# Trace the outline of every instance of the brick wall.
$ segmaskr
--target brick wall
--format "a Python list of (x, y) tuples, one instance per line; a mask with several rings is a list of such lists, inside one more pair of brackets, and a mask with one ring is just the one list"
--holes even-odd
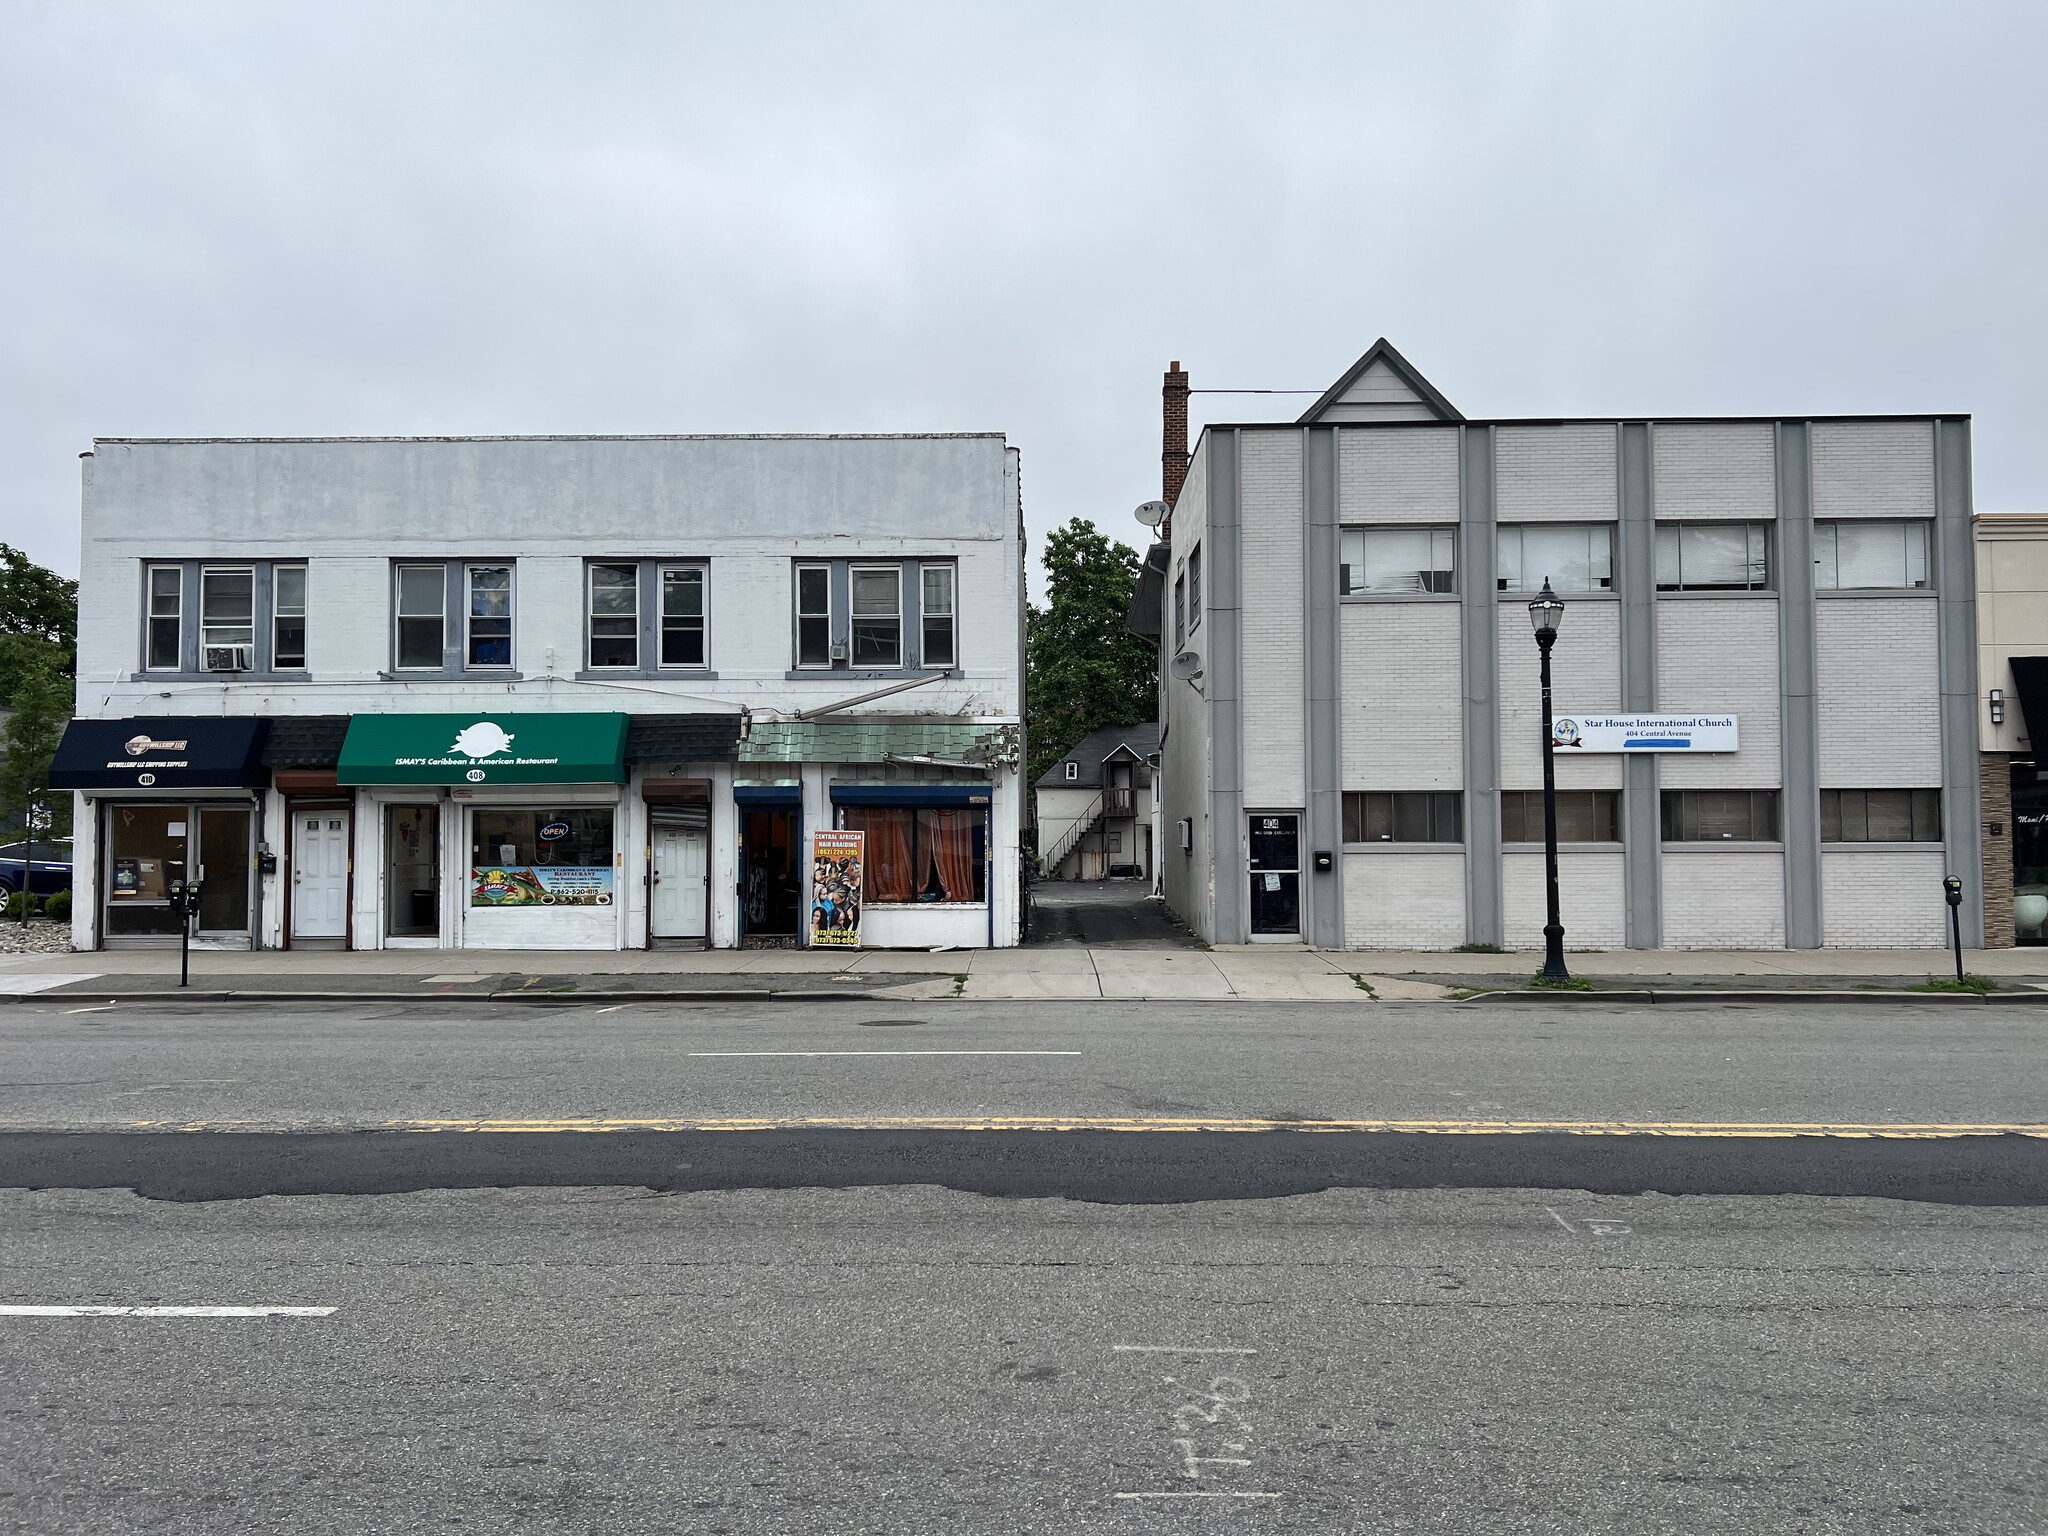
[(1404, 428), (1397, 430), (1340, 429), (1338, 441), (1338, 514), (1340, 522), (1450, 524), (1459, 521), (1458, 434), (1456, 428)]
[(1930, 598), (1841, 597), (1815, 600), (1819, 781), (1822, 787), (1937, 787), (1942, 784), (1936, 602)]
[(1302, 436), (1294, 430), (1259, 430), (1241, 434), (1242, 679), (1245, 804), (1283, 809), (1304, 804), (1305, 731)]
[(1687, 597), (1658, 602), (1658, 705), (1664, 711), (1727, 711), (1738, 716), (1739, 750), (1732, 754), (1662, 754), (1659, 759), (1659, 781), (1662, 788), (1775, 788), (1782, 782), (1781, 715), (1778, 644), (1778, 606), (1775, 599), (1744, 597)]
[[(1523, 601), (1501, 603), (1498, 618), (1501, 787), (1539, 790), (1542, 784), (1540, 658)], [(1554, 707), (1560, 715), (1620, 709), (1619, 604), (1610, 600), (1569, 601), (1552, 654)], [(1558, 786), (1578, 788), (1619, 788), (1623, 779), (1619, 754), (1580, 754), (1562, 750), (1555, 755)]]
[(1462, 731), (1459, 676), (1459, 606), (1454, 602), (1367, 602), (1342, 604), (1339, 615), (1341, 772), (1343, 786), (1354, 789), (1456, 789), (1462, 786)]
[[(1559, 853), (1560, 908), (1567, 949), (1622, 948), (1626, 944), (1623, 853)], [(1542, 854), (1508, 853), (1502, 856), (1504, 947), (1519, 949), (1542, 949), (1546, 916), (1545, 861)]]
[(1348, 853), (1343, 856), (1345, 943), (1346, 948), (1452, 949), (1465, 942), (1464, 854), (1459, 850), (1441, 853)]
[(2016, 944), (2014, 920), (2013, 825), (2010, 754), (1984, 753), (1980, 755), (1981, 829), (1986, 948), (2012, 947)]
[(1774, 520), (1776, 509), (1774, 433), (1769, 424), (1730, 423), (1657, 426), (1654, 430), (1654, 496), (1656, 517), (1661, 520), (1701, 519)]
[(1182, 488), (1188, 466), (1188, 403), (1190, 388), (1189, 376), (1175, 360), (1164, 375), (1162, 391), (1162, 497), (1172, 509)]
[(1611, 424), (1596, 423), (1538, 427), (1502, 427), (1496, 433), (1496, 471), (1497, 521), (1505, 523), (1546, 519), (1572, 521), (1611, 519), (1617, 516), (1616, 428)]
[(1933, 430), (1930, 421), (1898, 422), (1816, 422), (1811, 429), (1813, 515), (1818, 519), (1854, 517), (1926, 518), (1934, 517)]
[(1783, 858), (1779, 852), (1716, 853), (1666, 850), (1662, 859), (1663, 946), (1676, 949), (1781, 948), (1785, 945)]
[(1824, 946), (1845, 948), (1942, 947), (1948, 943), (1947, 909), (1941, 883), (1945, 870), (1945, 856), (1939, 845), (1911, 849), (1858, 847), (1842, 844), (1824, 846), (1822, 860), (1822, 932)]

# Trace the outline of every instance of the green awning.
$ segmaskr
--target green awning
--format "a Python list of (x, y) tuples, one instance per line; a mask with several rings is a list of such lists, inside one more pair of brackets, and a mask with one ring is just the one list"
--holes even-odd
[(838, 721), (820, 722), (756, 721), (748, 738), (738, 744), (737, 757), (742, 764), (803, 762), (880, 763), (890, 756), (930, 756), (978, 761), (1003, 760), (1006, 750), (1014, 755), (1016, 726), (941, 721), (923, 723)]
[(343, 785), (625, 783), (624, 751), (627, 717), (624, 713), (501, 713), (353, 715), (339, 757), (337, 778)]

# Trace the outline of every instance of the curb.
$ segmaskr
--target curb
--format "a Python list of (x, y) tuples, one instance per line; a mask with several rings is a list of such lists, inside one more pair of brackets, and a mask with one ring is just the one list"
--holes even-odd
[(1456, 1001), (1467, 1003), (1481, 1001), (1548, 1002), (1622, 1002), (1634, 1004), (1669, 1004), (1689, 1002), (1803, 1004), (1900, 1003), (1955, 1005), (2023, 1005), (2048, 1003), (2048, 992), (1974, 993), (1944, 993), (1885, 990), (1846, 991), (1826, 989), (1790, 989), (1768, 990), (1702, 989), (1681, 991), (1621, 990), (1520, 989), (1479, 992)]
[(554, 991), (520, 990), (485, 993), (340, 992), (291, 991), (275, 992), (194, 987), (139, 991), (97, 989), (0, 995), (0, 1004), (60, 1001), (137, 1003), (172, 1002), (283, 1004), (296, 1003), (510, 1003), (576, 1005), (585, 1003), (789, 1001), (890, 1001), (886, 994), (872, 991), (733, 989), (614, 991)]

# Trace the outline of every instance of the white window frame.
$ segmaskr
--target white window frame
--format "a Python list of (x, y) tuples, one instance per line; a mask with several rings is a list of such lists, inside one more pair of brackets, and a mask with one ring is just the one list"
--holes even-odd
[[(393, 594), (392, 664), (395, 672), (445, 672), (448, 644), (448, 565), (446, 561), (394, 562), (392, 578)], [(409, 663), (404, 662), (403, 627), (406, 620), (422, 620), (430, 617), (438, 621), (440, 641), (435, 660), (431, 663)], [(403, 607), (405, 592), (405, 573), (412, 570), (425, 570), (434, 573), (438, 605), (433, 613), (407, 612)]]
[[(221, 564), (200, 566), (199, 573), (198, 630), (198, 662), (200, 671), (214, 670), (206, 667), (206, 652), (211, 647), (248, 646), (253, 664), (256, 636), (257, 614), (256, 570), (253, 565)], [(210, 620), (207, 611), (207, 594), (210, 580), (224, 576), (243, 576), (248, 582), (248, 612), (246, 622), (222, 623)], [(215, 633), (225, 633), (229, 638), (215, 638)]]
[[(642, 563), (637, 560), (612, 560), (592, 559), (585, 562), (585, 608), (584, 667), (591, 671), (630, 673), (640, 671), (642, 646), (641, 581)], [(600, 617), (614, 621), (623, 616), (615, 614), (599, 615), (596, 610), (597, 585), (594, 577), (600, 571), (624, 571), (629, 577), (627, 587), (632, 599), (632, 610), (628, 618), (632, 659), (623, 663), (601, 663), (596, 659), (597, 624)], [(620, 636), (606, 636), (605, 639), (616, 639)]]
[(1200, 627), (1202, 620), (1202, 571), (1201, 567), (1202, 547), (1198, 542), (1188, 556), (1186, 571), (1188, 580), (1188, 631), (1191, 635)]
[[(848, 664), (855, 670), (894, 670), (905, 666), (904, 625), (904, 592), (903, 569), (900, 563), (850, 562), (848, 569), (849, 612), (848, 617)], [(893, 616), (896, 640), (894, 659), (885, 660), (864, 660), (860, 657), (857, 630), (863, 619), (873, 622), (885, 616), (880, 614), (860, 614), (857, 604), (857, 594), (860, 578), (865, 574), (886, 575), (893, 579), (895, 594)]]
[[(310, 573), (308, 563), (276, 563), (271, 568), (270, 603), (271, 647), (270, 669), (279, 672), (303, 672), (308, 670), (309, 660), (307, 653), (307, 608)], [(300, 657), (295, 665), (286, 665), (282, 660), (282, 649), (279, 639), (282, 622), (295, 618), (301, 628)], [(299, 600), (295, 611), (286, 608), (280, 597), (281, 577), (287, 572), (298, 572), (300, 588)]]
[[(181, 672), (184, 664), (183, 593), (184, 568), (181, 564), (152, 563), (145, 566), (145, 582), (144, 671)], [(164, 620), (171, 620), (175, 625), (172, 648), (173, 656), (168, 665), (155, 661), (155, 625)], [(172, 606), (169, 612), (160, 612), (157, 607), (156, 574), (169, 571), (175, 578), (170, 595)]]
[(1064, 764), (1065, 778), (1068, 782), (1077, 782), (1079, 775), (1079, 762), (1074, 760), (1069, 760)]
[[(700, 561), (659, 563), (656, 572), (656, 662), (660, 669), (670, 671), (702, 671), (708, 669), (710, 660), (709, 631), (710, 588), (708, 563)], [(695, 576), (699, 592), (699, 612), (695, 619), (699, 641), (700, 660), (693, 662), (670, 662), (667, 658), (667, 641), (670, 616), (667, 611), (668, 584), (671, 576)], [(689, 616), (677, 616), (686, 621)]]
[[(831, 563), (822, 561), (802, 561), (794, 564), (792, 603), (795, 627), (794, 642), (794, 663), (797, 670), (831, 670), (834, 664), (832, 656), (834, 619)], [(823, 621), (825, 635), (823, 660), (805, 661), (803, 654), (803, 625), (806, 618)], [(823, 577), (825, 596), (824, 609), (804, 609), (803, 604), (804, 575), (814, 570)]]
[[(463, 615), (463, 640), (462, 659), (464, 671), (498, 672), (512, 669), (516, 664), (517, 598), (516, 563), (508, 561), (463, 562), (461, 584)], [(502, 662), (478, 662), (474, 660), (477, 638), (475, 626), (479, 616), (475, 611), (476, 589), (474, 583), (477, 571), (505, 571), (505, 613), (502, 621), (505, 626), (506, 659)], [(499, 622), (495, 616), (490, 616), (493, 623)]]
[[(919, 665), (927, 669), (950, 670), (959, 666), (958, 583), (957, 564), (951, 561), (921, 563), (919, 567), (920, 633)], [(946, 611), (940, 616), (945, 626), (948, 657), (943, 663), (933, 663), (929, 641), (935, 617), (929, 603), (930, 594), (929, 581), (934, 573), (945, 576), (946, 594)]]

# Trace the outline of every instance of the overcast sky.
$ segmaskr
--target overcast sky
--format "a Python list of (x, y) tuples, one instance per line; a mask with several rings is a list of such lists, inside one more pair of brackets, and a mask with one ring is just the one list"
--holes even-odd
[[(99, 436), (1002, 429), (1020, 449), (1033, 531), (1081, 514), (1137, 544), (1130, 508), (1158, 492), (1158, 375), (1179, 357), (1200, 387), (1322, 388), (1384, 333), (1468, 415), (1970, 411), (1980, 510), (2048, 510), (2048, 238), (2048, 6), (1980, 4), (1123, 5), (373, 4), (0, 1), (0, 538), (69, 573), (77, 569), (77, 454)], [(1261, 419), (1298, 412), (1301, 400), (1198, 396), (1207, 419)]]

